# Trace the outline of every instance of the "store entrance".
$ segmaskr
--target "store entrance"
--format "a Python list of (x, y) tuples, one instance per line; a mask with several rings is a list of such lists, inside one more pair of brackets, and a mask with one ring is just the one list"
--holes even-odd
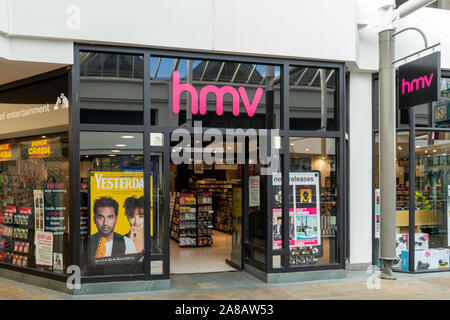
[(200, 273), (234, 271), (241, 268), (241, 245), (242, 223), (243, 165), (199, 164), (170, 164), (170, 274)]

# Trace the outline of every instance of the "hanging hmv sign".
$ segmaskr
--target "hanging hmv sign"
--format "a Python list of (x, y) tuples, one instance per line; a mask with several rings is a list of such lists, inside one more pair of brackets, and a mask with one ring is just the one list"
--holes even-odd
[(398, 91), (399, 97), (399, 108), (407, 108), (426, 103), (429, 103), (438, 100), (440, 95), (439, 89), (440, 77), (440, 51), (403, 65), (399, 67), (399, 85), (400, 87)]

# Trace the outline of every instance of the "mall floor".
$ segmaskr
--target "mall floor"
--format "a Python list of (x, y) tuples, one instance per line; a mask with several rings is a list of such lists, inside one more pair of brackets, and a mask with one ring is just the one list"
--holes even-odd
[(0, 277), (0, 300), (34, 300), (38, 299), (69, 300), (117, 299), (138, 300), (216, 300), (267, 300), (331, 299), (336, 300), (344, 299), (373, 300), (385, 299), (392, 300), (410, 300), (429, 299), (446, 300), (450, 299), (450, 273), (434, 273), (413, 275), (407, 274), (395, 274), (399, 280), (381, 280), (379, 288), (368, 289), (367, 282), (369, 275), (364, 271), (350, 271), (345, 279), (335, 280), (312, 281), (297, 283), (269, 284), (263, 282), (246, 273), (240, 272), (224, 272), (203, 274), (177, 275), (172, 275), (172, 288), (168, 290), (140, 293), (73, 296), (5, 279)]
[(231, 250), (231, 235), (215, 230), (214, 230), (212, 235), (213, 243), (211, 247), (180, 247), (178, 243), (174, 240), (170, 239), (170, 270), (171, 274), (201, 273), (210, 272), (232, 271), (236, 270), (227, 264), (224, 260), (229, 259)]

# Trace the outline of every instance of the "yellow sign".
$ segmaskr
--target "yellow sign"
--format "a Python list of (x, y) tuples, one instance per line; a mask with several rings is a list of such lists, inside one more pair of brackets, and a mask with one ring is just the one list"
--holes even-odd
[(311, 189), (300, 189), (300, 193), (301, 203), (311, 203), (312, 201), (312, 193)]
[[(113, 232), (131, 239), (135, 244), (138, 253), (142, 252), (144, 247), (144, 172), (120, 172), (98, 171), (91, 171), (90, 176), (90, 214), (91, 227), (90, 234), (93, 235), (99, 232), (98, 228), (100, 227), (100, 233), (111, 230), (107, 228), (113, 228)], [(100, 219), (95, 219), (94, 207), (98, 208), (102, 206), (108, 206), (117, 209), (116, 222), (107, 227), (101, 225), (102, 221), (95, 221)], [(151, 235), (153, 235), (153, 199), (152, 195), (150, 207), (152, 208), (150, 213), (151, 221)], [(151, 195), (153, 190), (153, 179), (150, 180)]]
[(8, 161), (11, 160), (12, 156), (12, 145), (11, 143), (7, 143), (5, 144), (0, 144), (0, 162), (4, 161)]
[(49, 143), (49, 139), (43, 139), (39, 140), (31, 141), (31, 145), (28, 149), (28, 154), (30, 159), (34, 159), (43, 158), (49, 157), (51, 154), (51, 148)]

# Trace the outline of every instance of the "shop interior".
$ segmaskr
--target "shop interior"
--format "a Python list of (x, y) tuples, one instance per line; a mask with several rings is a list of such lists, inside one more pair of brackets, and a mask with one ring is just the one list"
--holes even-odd
[(170, 273), (175, 274), (232, 271), (237, 270), (226, 262), (231, 260), (233, 241), (241, 241), (239, 236), (233, 238), (232, 232), (240, 232), (242, 209), (242, 181), (243, 165), (233, 165), (215, 164), (209, 165), (204, 162), (200, 164), (170, 164), (170, 261)]
[[(396, 199), (397, 237), (396, 246), (398, 262), (394, 267), (407, 271), (409, 267), (408, 257), (409, 249), (409, 236), (415, 236), (415, 260), (414, 270), (419, 271), (438, 269), (448, 269), (449, 265), (449, 245), (447, 215), (449, 202), (448, 192), (450, 184), (448, 172), (450, 162), (449, 153), (449, 133), (443, 132), (416, 131), (415, 138), (415, 159), (413, 159), (415, 166), (415, 181), (411, 182), (409, 168), (410, 162), (409, 132), (397, 132), (397, 150), (396, 169), (397, 191)], [(415, 208), (414, 235), (409, 235), (410, 187), (413, 182), (415, 186), (415, 193), (414, 198)], [(376, 186), (379, 186), (378, 141), (378, 134), (376, 140)]]

